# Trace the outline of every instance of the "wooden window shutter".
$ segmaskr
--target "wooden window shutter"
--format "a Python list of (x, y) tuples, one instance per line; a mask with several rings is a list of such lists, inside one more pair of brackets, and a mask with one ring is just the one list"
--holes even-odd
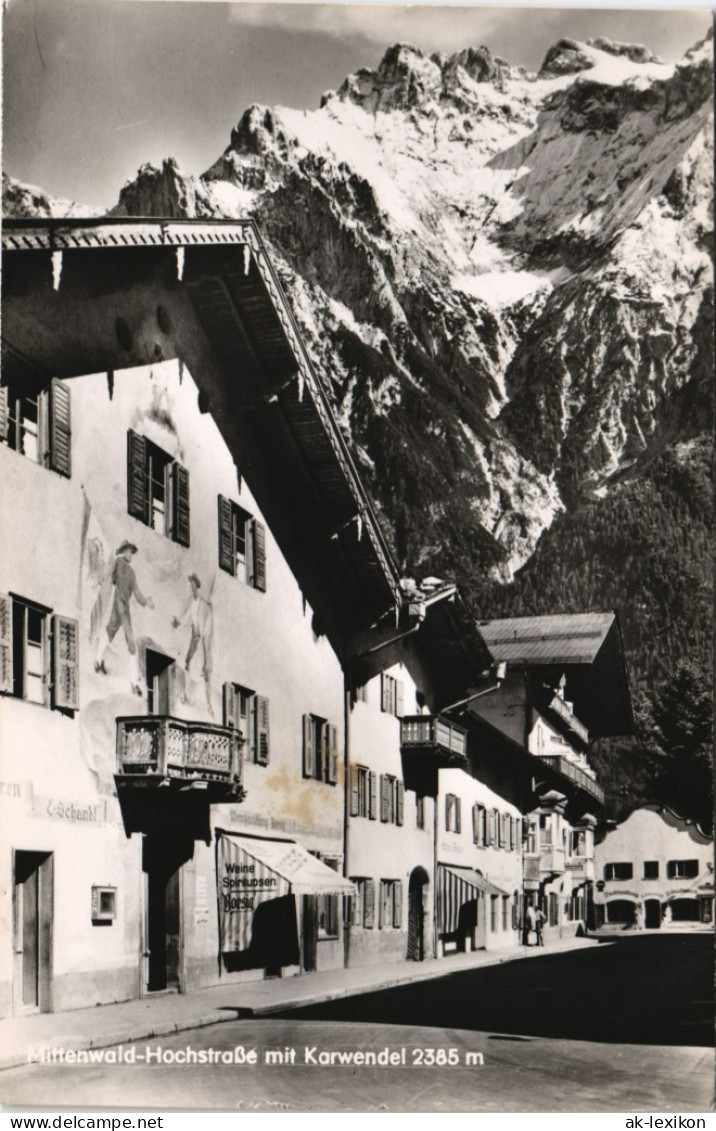
[(75, 710), (79, 709), (79, 671), (78, 658), (79, 646), (79, 626), (76, 620), (54, 615), (52, 619), (52, 694), (51, 699), (52, 707), (58, 709)]
[(382, 673), (381, 678), (381, 693), (382, 711), (386, 713), (390, 713), (390, 677)]
[(377, 818), (377, 783), (376, 774), (373, 772), (369, 772), (369, 819), (374, 820)]
[(130, 429), (128, 433), (128, 513), (146, 523), (148, 519), (148, 496), (146, 478), (146, 441), (144, 437)]
[(0, 387), (0, 441), (4, 441), (7, 439), (9, 418), (9, 404), (8, 387), (4, 385)]
[(252, 520), (251, 525), (252, 557), (252, 586), (261, 591), (265, 592), (267, 587), (266, 560), (266, 532), (264, 524), (256, 520)]
[(232, 524), (232, 506), (231, 501), (218, 494), (218, 544), (219, 564), (220, 568), (233, 575), (235, 574), (235, 561), (233, 551)]
[(353, 765), (350, 768), (350, 782), (349, 805), (349, 810), (350, 816), (354, 817), (359, 815), (359, 772), (357, 766)]
[(365, 888), (363, 926), (367, 928), (373, 928), (375, 921), (375, 882), (371, 879), (364, 880)]
[(269, 701), (267, 697), (257, 695), (255, 698), (256, 704), (257, 727), (256, 760), (259, 765), (267, 765), (269, 762)]
[(480, 812), (478, 804), (474, 804), (472, 808), (473, 839), (474, 844), (479, 844), (479, 830)]
[(390, 784), (389, 779), (384, 775), (380, 775), (380, 820), (384, 823), (388, 821), (389, 817), (389, 810), (388, 791)]
[(178, 463), (173, 463), (172, 468), (173, 494), (173, 540), (185, 547), (190, 547), (190, 516), (189, 493), (189, 473), (187, 469)]
[(71, 427), (70, 390), (68, 386), (57, 378), (53, 378), (50, 385), (49, 400), (50, 409), (49, 416), (49, 465), (51, 469), (69, 478), (71, 474)]
[(13, 664), (13, 630), (12, 601), (10, 597), (5, 595), (0, 595), (0, 692), (12, 693), (14, 689)]
[(329, 750), (328, 773), (328, 782), (331, 784), (336, 784), (338, 780), (338, 728), (333, 725), (328, 725), (329, 735)]
[(460, 834), (461, 831), (461, 798), (456, 796), (454, 800), (455, 808), (455, 831)]
[(315, 775), (315, 761), (313, 741), (313, 731), (312, 718), (310, 714), (305, 714), (303, 717), (303, 773), (305, 778), (313, 778)]
[(402, 905), (403, 901), (402, 896), (402, 881), (398, 880), (394, 884), (393, 922), (392, 926), (399, 929), (402, 925)]
[(445, 827), (446, 831), (450, 831), (451, 815), (452, 801), (453, 795), (449, 794), (446, 794), (445, 803)]
[(404, 783), (399, 780), (396, 784), (396, 821), (397, 825), (402, 826), (404, 822), (404, 798), (405, 792)]
[(239, 696), (234, 684), (226, 681), (223, 685), (223, 704), (224, 726), (236, 729), (239, 729)]
[(396, 701), (395, 712), (398, 718), (402, 718), (404, 714), (404, 689), (402, 680), (396, 680)]
[(378, 899), (378, 929), (381, 931), (385, 924), (386, 913), (385, 915), (386, 893), (387, 883), (383, 880), (379, 880)]

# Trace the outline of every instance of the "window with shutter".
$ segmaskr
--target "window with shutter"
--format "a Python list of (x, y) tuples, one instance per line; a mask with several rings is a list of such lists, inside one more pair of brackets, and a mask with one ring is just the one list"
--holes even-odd
[(315, 744), (314, 735), (315, 729), (313, 723), (312, 715), (303, 715), (303, 773), (305, 778), (314, 778), (316, 761), (315, 756)]
[(396, 679), (396, 696), (395, 713), (397, 717), (402, 718), (404, 714), (404, 689), (402, 681)]
[(381, 822), (386, 823), (389, 819), (389, 799), (390, 779), (384, 775), (380, 775), (380, 816)]
[(350, 816), (355, 817), (359, 816), (359, 806), (360, 802), (359, 787), (359, 766), (352, 765), (350, 768), (350, 781), (349, 810)]
[(175, 462), (172, 466), (173, 478), (173, 499), (172, 532), (173, 540), (185, 547), (189, 547), (190, 543), (189, 475), (188, 470)]
[(128, 433), (128, 513), (142, 522), (180, 544), (189, 547), (190, 541), (189, 472), (168, 454), (143, 436), (130, 429)]
[(375, 882), (371, 879), (364, 880), (363, 924), (364, 928), (373, 928), (375, 920)]
[(13, 626), (12, 603), (11, 598), (6, 595), (0, 595), (0, 692), (12, 695), (14, 686), (13, 673)]
[(370, 772), (368, 777), (369, 785), (369, 819), (373, 820), (377, 819), (377, 781), (375, 772)]
[(333, 725), (328, 726), (329, 734), (329, 749), (328, 780), (329, 784), (337, 784), (338, 778), (338, 728)]
[(257, 695), (255, 699), (256, 723), (257, 736), (256, 741), (256, 762), (261, 765), (268, 765), (269, 761), (269, 699), (263, 696)]
[(252, 543), (253, 559), (252, 584), (257, 590), (265, 592), (267, 588), (266, 553), (266, 533), (265, 526), (257, 520), (252, 520)]
[(402, 881), (395, 881), (394, 886), (393, 924), (393, 928), (401, 928), (402, 924), (402, 906), (403, 902)]
[(218, 548), (220, 568), (231, 574), (252, 587), (265, 592), (267, 587), (266, 578), (266, 527), (231, 500), (219, 494), (218, 499)]
[(224, 726), (239, 730), (239, 701), (238, 690), (235, 684), (226, 681), (223, 686), (223, 704)]
[(0, 691), (31, 702), (61, 710), (73, 711), (79, 709), (79, 635), (78, 622), (74, 619), (52, 614), (51, 610), (22, 598), (0, 595)]
[(396, 821), (397, 825), (402, 826), (404, 823), (404, 798), (405, 790), (403, 782), (398, 781), (396, 784)]
[(128, 513), (143, 522), (148, 523), (148, 503), (146, 471), (146, 441), (144, 437), (130, 429), (128, 433)]
[(79, 681), (78, 674), (79, 626), (76, 620), (55, 615), (52, 619), (52, 706), (57, 709), (72, 711), (79, 709)]
[(51, 383), (49, 394), (49, 464), (51, 469), (69, 478), (71, 474), (71, 429), (70, 390), (66, 384), (55, 378)]
[(70, 389), (65, 383), (54, 378), (49, 385), (41, 388), (39, 378), (34, 388), (20, 388), (6, 381), (0, 389), (0, 441), (34, 461), (67, 477), (71, 477), (71, 438)]

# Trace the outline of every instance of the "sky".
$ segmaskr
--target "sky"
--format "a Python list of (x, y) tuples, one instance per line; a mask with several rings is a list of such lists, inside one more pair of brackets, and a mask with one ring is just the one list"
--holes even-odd
[(233, 3), (222, 0), (5, 0), (3, 20), (3, 172), (55, 196), (102, 208), (115, 204), (121, 187), (145, 163), (175, 157), (184, 172), (199, 175), (226, 149), (232, 128), (252, 103), (314, 109), (323, 92), (337, 88), (347, 75), (362, 67), (375, 68), (389, 45), (407, 40), (428, 53), (485, 45), (511, 63), (537, 70), (548, 48), (559, 38), (585, 39), (602, 35), (625, 42), (644, 43), (666, 61), (676, 60), (705, 33), (712, 20), (709, 8), (621, 8), (459, 7), (435, 5)]

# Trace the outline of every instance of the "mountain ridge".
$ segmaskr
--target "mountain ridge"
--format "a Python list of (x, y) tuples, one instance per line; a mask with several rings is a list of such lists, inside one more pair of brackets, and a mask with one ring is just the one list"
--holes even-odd
[[(675, 64), (661, 62), (647, 47), (604, 40), (558, 40), (534, 75), (480, 48), (428, 55), (406, 43), (388, 48), (377, 68), (358, 70), (310, 112), (254, 105), (243, 112), (224, 151), (201, 177), (184, 176), (173, 159), (143, 167), (121, 190), (112, 215), (254, 216), (270, 249), (314, 364), (322, 379), (402, 570), (410, 574), (456, 575), (481, 616), (509, 610), (518, 599), (525, 613), (569, 607), (617, 607), (624, 592), (610, 538), (624, 546), (625, 498), (637, 513), (664, 497), (664, 537), (644, 524), (659, 554), (680, 563), (694, 600), (671, 618), (652, 577), (639, 575), (645, 609), (630, 609), (625, 640), (638, 684), (652, 690), (668, 670), (669, 650), (698, 638), (699, 662), (707, 665), (710, 577), (704, 549), (709, 518), (702, 507), (684, 531), (681, 494), (709, 474), (706, 452), (712, 421), (713, 305), (712, 264), (713, 50), (710, 35)], [(580, 521), (602, 525), (599, 514), (617, 516), (590, 549), (603, 580), (588, 582), (577, 544)], [(651, 602), (661, 618), (657, 643), (647, 611)], [(9, 207), (21, 210), (28, 202), (14, 186)], [(559, 538), (571, 547), (558, 570)]]

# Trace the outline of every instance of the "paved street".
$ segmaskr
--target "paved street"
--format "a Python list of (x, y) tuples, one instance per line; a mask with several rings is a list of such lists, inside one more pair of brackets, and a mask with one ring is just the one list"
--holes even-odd
[[(259, 1110), (568, 1111), (709, 1111), (713, 1092), (711, 937), (683, 935), (626, 939), (616, 944), (467, 971), (415, 985), (351, 997), (263, 1019), (247, 1019), (137, 1042), (122, 1051), (134, 1050), (135, 1064), (42, 1065), (8, 1070), (0, 1076), (0, 1095), (5, 1103), (169, 1107), (212, 1107)], [(197, 1064), (175, 1063), (188, 1051), (231, 1063)], [(394, 1063), (367, 1065), (354, 1055), (371, 1050)]]

